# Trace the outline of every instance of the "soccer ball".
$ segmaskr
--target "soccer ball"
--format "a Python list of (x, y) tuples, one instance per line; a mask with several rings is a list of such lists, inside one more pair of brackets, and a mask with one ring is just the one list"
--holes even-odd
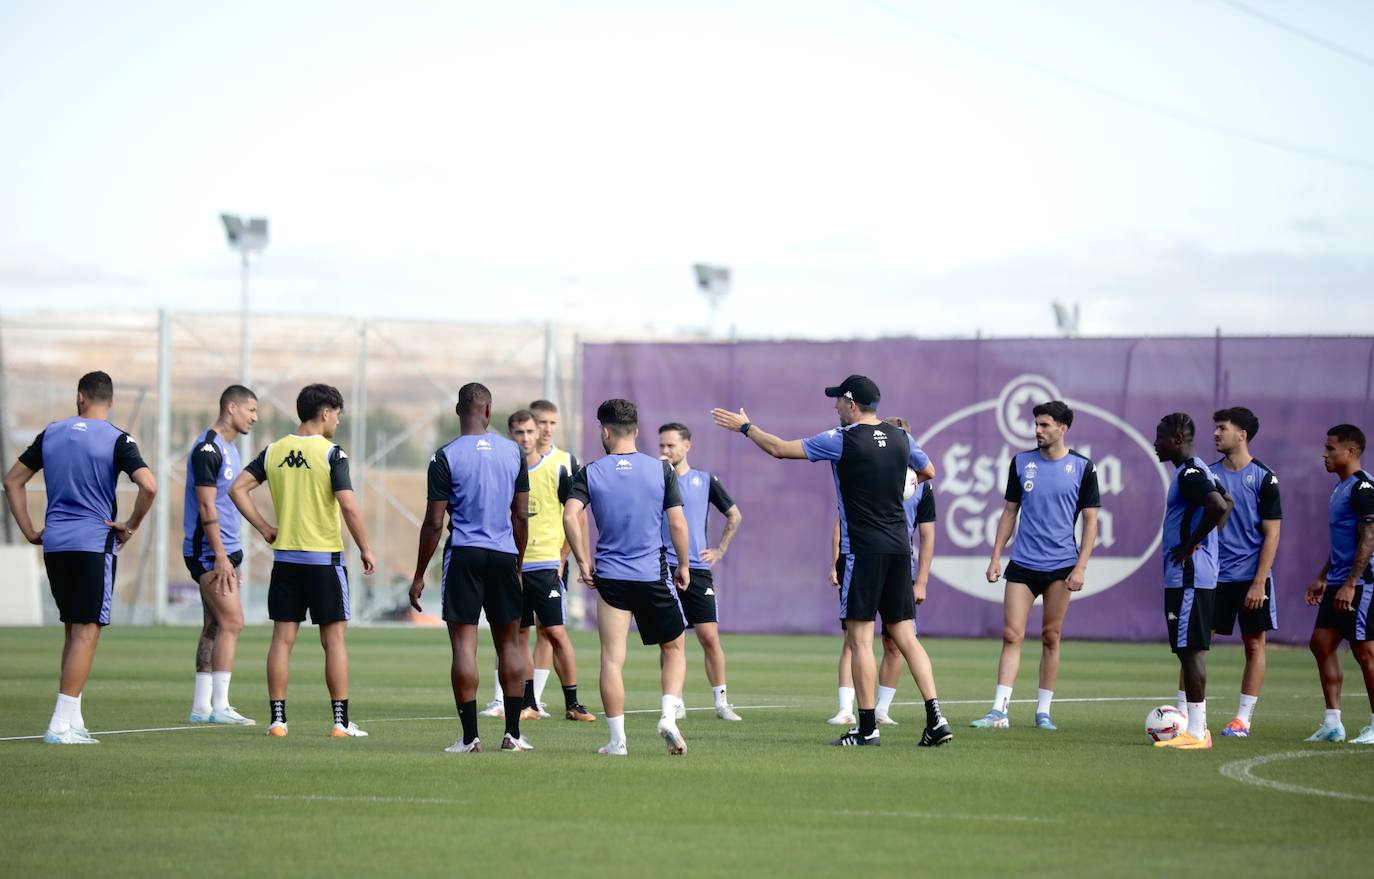
[(1186, 729), (1187, 721), (1187, 716), (1172, 705), (1162, 705), (1150, 711), (1145, 720), (1145, 734), (1155, 742), (1166, 741), (1175, 737)]
[(908, 467), (906, 471), (906, 480), (904, 490), (903, 499), (908, 500), (912, 498), (916, 492), (919, 484), (918, 476), (915, 471)]

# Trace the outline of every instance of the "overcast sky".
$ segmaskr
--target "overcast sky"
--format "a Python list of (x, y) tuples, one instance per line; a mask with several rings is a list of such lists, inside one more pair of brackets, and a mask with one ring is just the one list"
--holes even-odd
[[(507, 321), (553, 317), (625, 327), (701, 327), (707, 313), (689, 272), (695, 260), (731, 265), (736, 283), (722, 320), (749, 336), (1053, 334), (1052, 299), (1081, 302), (1085, 334), (1374, 331), (1374, 4), (1352, 0), (1246, 0), (1246, 6), (1364, 55), (1364, 61), (1321, 46), (1218, 0), (933, 3), (922, 0), (436, 3), (48, 3), (7, 0), (0, 20), (0, 310), (11, 315), (31, 307), (237, 308), (237, 266), (216, 219), (221, 210), (270, 216), (273, 240), (255, 274), (254, 307), (275, 311)], [(1214, 126), (1299, 147), (1284, 151), (1167, 118), (999, 56), (997, 52)]]

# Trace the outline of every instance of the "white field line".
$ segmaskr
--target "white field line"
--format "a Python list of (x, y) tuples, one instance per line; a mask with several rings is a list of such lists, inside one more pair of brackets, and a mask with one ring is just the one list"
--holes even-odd
[(1259, 777), (1253, 774), (1253, 770), (1263, 765), (1284, 760), (1317, 757), (1326, 757), (1356, 754), (1374, 754), (1374, 748), (1353, 747), (1336, 750), (1313, 750), (1280, 752), (1229, 762), (1218, 768), (1223, 776), (1239, 782), (1284, 792), (1326, 797), (1336, 799), (1365, 802), (1374, 802), (1374, 795), (1334, 791), (1280, 782)]
[(278, 795), (264, 794), (258, 795), (254, 799), (276, 801), (347, 802), (422, 805), (471, 805), (474, 801), (457, 799), (373, 796), (364, 795), (352, 796), (314, 795)]
[(816, 814), (833, 815), (849, 817), (912, 818), (927, 820), (981, 821), (1019, 822), (1052, 822), (1056, 819), (1032, 816), (986, 814), (982, 815), (936, 812), (912, 811), (878, 811), (856, 810), (841, 810), (837, 811), (817, 811)]
[[(108, 730), (90, 733), (92, 736), (104, 735), (169, 732), (199, 729), (222, 728), (233, 728), (237, 725), (223, 724), (195, 724), (197, 725), (154, 728), (114, 730)], [(0, 737), (0, 742), (9, 741), (42, 740), (43, 735), (28, 735), (22, 736)]]

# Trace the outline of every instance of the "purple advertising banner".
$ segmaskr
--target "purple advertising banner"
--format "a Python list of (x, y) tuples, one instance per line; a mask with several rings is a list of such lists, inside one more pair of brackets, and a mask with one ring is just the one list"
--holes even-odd
[[(923, 635), (999, 637), (1003, 583), (989, 584), (985, 576), (1011, 455), (1034, 446), (1031, 406), (1050, 398), (1064, 399), (1076, 412), (1068, 443), (1096, 462), (1102, 498), (1099, 535), (1084, 589), (1073, 600), (1065, 625), (1066, 637), (1136, 641), (1164, 639), (1159, 530), (1170, 473), (1154, 458), (1154, 425), (1168, 412), (1185, 411), (1197, 422), (1197, 454), (1215, 462), (1212, 413), (1223, 406), (1245, 406), (1256, 412), (1261, 425), (1250, 451), (1279, 476), (1284, 519), (1274, 578), (1279, 627), (1274, 640), (1305, 644), (1316, 612), (1303, 604), (1303, 591), (1322, 568), (1328, 549), (1328, 499), (1336, 481), (1321, 461), (1326, 428), (1346, 421), (1374, 431), (1374, 338), (1206, 338), (793, 342), (589, 345), (584, 348), (581, 399), (585, 405), (582, 456), (591, 461), (602, 454), (594, 409), (604, 398), (625, 397), (640, 405), (640, 450), (657, 455), (656, 429), (661, 422), (682, 421), (694, 432), (691, 465), (717, 474), (745, 516), (739, 535), (715, 572), (722, 629), (743, 632), (836, 632), (838, 598), (828, 579), (836, 494), (828, 464), (772, 460), (744, 437), (714, 427), (708, 414), (711, 407), (744, 408), (753, 423), (788, 440), (834, 428), (837, 416), (822, 390), (854, 372), (871, 377), (882, 389), (881, 416), (903, 415), (937, 468), (934, 484), (939, 521), (928, 598), (917, 613)], [(722, 519), (712, 513), (710, 536), (718, 537)], [(1029, 631), (1039, 630), (1038, 604)]]

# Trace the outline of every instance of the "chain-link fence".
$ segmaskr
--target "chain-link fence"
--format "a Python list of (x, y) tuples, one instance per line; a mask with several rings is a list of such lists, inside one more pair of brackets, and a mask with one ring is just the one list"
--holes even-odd
[[(554, 400), (562, 411), (557, 443), (571, 446), (579, 434), (577, 390), (578, 338), (571, 329), (547, 325), (486, 325), (305, 316), (258, 316), (250, 318), (252, 387), (259, 397), (260, 420), (247, 441), (249, 455), (297, 427), (294, 401), (300, 386), (319, 381), (337, 386), (346, 400), (345, 418), (335, 440), (346, 449), (377, 564), (375, 576), (364, 578), (349, 540), (354, 618), (363, 622), (405, 618), (407, 592), (415, 561), (419, 522), (426, 504), (426, 466), (433, 451), (459, 432), (454, 407), (459, 386), (480, 380), (494, 392), (493, 430), (504, 432), (506, 415), (540, 397)], [(0, 320), (0, 452), (7, 468), (47, 423), (75, 414), (75, 385), (82, 373), (102, 368), (114, 378), (116, 395), (110, 421), (133, 434), (161, 486), (153, 515), (121, 555), (112, 614), (116, 622), (199, 622), (200, 595), (183, 562), (181, 550), (187, 455), (194, 440), (215, 423), (220, 391), (241, 379), (239, 314), (166, 312), (102, 315), (43, 314)], [(249, 622), (266, 620), (266, 585), (271, 569), (271, 550), (245, 525), (245, 607)], [(29, 484), (28, 503), (36, 524), (42, 521), (45, 496), (41, 474)], [(121, 516), (128, 515), (136, 489), (121, 478), (118, 496)], [(23, 543), (9, 516), (5, 514), (6, 542)], [(261, 489), (254, 496), (270, 517), (270, 496)], [(437, 555), (429, 576), (437, 579)], [(48, 620), (56, 620), (49, 600)]]

